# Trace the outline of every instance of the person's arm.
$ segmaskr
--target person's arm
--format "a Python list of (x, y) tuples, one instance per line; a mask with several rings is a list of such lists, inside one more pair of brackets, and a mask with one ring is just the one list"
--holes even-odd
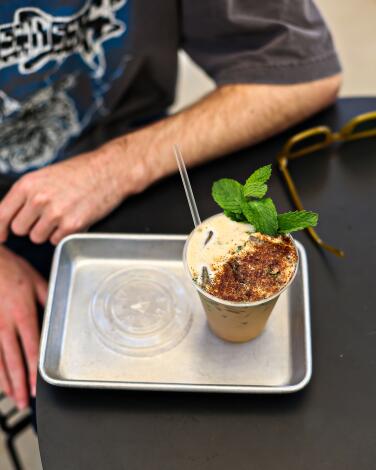
[(332, 103), (336, 98), (340, 84), (340, 75), (316, 81), (291, 85), (261, 85), (257, 84), (227, 85), (219, 88), (187, 109), (173, 116), (109, 142), (96, 150), (25, 175), (12, 188), (0, 204), (0, 241), (6, 240), (10, 228), (16, 235), (29, 235), (34, 243), (41, 243), (49, 239), (55, 244), (68, 234), (83, 230), (108, 214), (128, 196), (140, 192), (157, 180), (175, 171), (176, 166), (172, 151), (173, 144), (180, 144), (187, 166), (195, 165), (253, 144), (281, 131), (315, 113)]
[(187, 166), (193, 166), (251, 145), (266, 139), (309, 117), (335, 101), (341, 82), (340, 74), (322, 80), (294, 85), (230, 85), (221, 87), (184, 111), (163, 121), (118, 139), (124, 153), (139, 153), (143, 161), (143, 174), (146, 178), (146, 186), (163, 176), (176, 171), (176, 164), (172, 152), (172, 146), (175, 142), (181, 146)]

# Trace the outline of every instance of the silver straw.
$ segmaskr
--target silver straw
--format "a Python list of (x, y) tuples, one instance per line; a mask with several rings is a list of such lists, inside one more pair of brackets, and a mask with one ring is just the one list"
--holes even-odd
[(179, 148), (176, 143), (173, 147), (175, 156), (183, 184), (190, 209), (193, 221), (196, 228), (201, 222), (197, 207), (189, 179), (184, 161), (181, 153)]

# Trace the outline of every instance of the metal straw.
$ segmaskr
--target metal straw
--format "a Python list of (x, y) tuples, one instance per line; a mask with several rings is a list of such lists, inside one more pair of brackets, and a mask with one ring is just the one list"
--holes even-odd
[(179, 148), (176, 143), (173, 147), (176, 160), (185, 191), (188, 202), (193, 220), (195, 227), (197, 227), (201, 222), (191, 185), (189, 179), (184, 161), (181, 153)]

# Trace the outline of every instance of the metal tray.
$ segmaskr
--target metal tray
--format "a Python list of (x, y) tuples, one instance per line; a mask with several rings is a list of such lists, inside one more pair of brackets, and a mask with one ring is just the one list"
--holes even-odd
[[(86, 234), (66, 237), (56, 249), (51, 273), (50, 286), (43, 327), (39, 368), (43, 379), (52, 385), (72, 387), (209, 392), (260, 393), (285, 393), (300, 390), (309, 382), (312, 371), (311, 342), (307, 260), (303, 246), (297, 241), (300, 257), (300, 266), (295, 280), (291, 287), (281, 295), (262, 335), (249, 343), (241, 344), (226, 343), (213, 335), (207, 327), (204, 313), (194, 289), (184, 273), (181, 258), (186, 236), (152, 235), (126, 235)], [(194, 313), (191, 327), (185, 338), (171, 350), (151, 357), (135, 357), (118, 354), (105, 348), (93, 333), (88, 312), (90, 301), (101, 279), (118, 269), (138, 265), (161, 267), (179, 277), (187, 289), (191, 289)]]

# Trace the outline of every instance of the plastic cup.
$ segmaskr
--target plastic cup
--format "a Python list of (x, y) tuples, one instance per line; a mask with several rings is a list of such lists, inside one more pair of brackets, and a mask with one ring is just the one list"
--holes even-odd
[(294, 273), (289, 281), (280, 291), (269, 297), (260, 301), (243, 303), (224, 300), (208, 293), (193, 281), (189, 268), (187, 260), (187, 254), (189, 243), (197, 227), (189, 236), (185, 244), (183, 254), (183, 261), (185, 270), (196, 289), (199, 296), (205, 312), (209, 326), (213, 333), (224, 340), (232, 342), (246, 342), (255, 338), (261, 334), (280, 295), (292, 284), (297, 272), (299, 261), (299, 255), (294, 242), (295, 249), (297, 254), (297, 261)]

